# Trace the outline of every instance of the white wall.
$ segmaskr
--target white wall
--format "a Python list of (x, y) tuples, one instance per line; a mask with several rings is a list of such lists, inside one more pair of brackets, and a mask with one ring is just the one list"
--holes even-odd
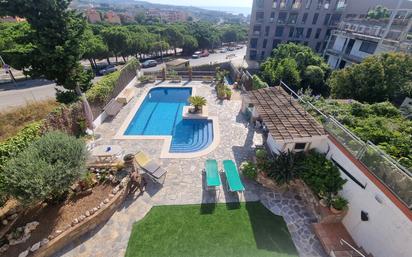
[[(349, 210), (347, 215), (342, 222), (357, 244), (375, 257), (412, 257), (412, 223), (395, 205), (388, 197), (382, 193), (378, 187), (374, 184), (336, 147), (332, 141), (328, 140), (327, 144), (330, 148), (328, 154), (328, 158), (332, 158), (336, 161), (352, 175), (363, 184), (367, 184), (365, 190), (354, 182), (342, 172), (342, 177), (348, 180), (341, 193), (349, 202)], [(369, 214), (369, 221), (365, 222), (361, 221), (361, 211), (364, 210)], [(375, 197), (381, 199), (382, 203), (378, 202)], [(318, 151), (325, 151), (324, 147)]]
[(339, 51), (343, 51), (343, 48), (345, 43), (346, 37), (341, 36), (337, 36), (333, 46), (332, 48), (335, 50)]

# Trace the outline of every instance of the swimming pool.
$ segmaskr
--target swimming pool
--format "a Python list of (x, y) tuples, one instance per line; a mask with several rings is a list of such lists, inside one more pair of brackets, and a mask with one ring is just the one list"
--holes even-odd
[(150, 90), (126, 129), (124, 135), (129, 136), (172, 136), (171, 144), (169, 152), (174, 153), (188, 153), (200, 151), (208, 147), (213, 141), (213, 121), (205, 119), (183, 119), (183, 107), (189, 105), (188, 99), (192, 94), (192, 88), (171, 88), (163, 87), (161, 88), (155, 88)]

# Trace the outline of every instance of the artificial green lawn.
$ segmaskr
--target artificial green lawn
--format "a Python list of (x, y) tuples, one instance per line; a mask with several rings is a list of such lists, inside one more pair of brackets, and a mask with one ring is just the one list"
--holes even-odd
[(269, 256), (282, 257), (299, 256), (293, 243), (283, 218), (273, 214), (258, 202), (236, 204), (218, 204), (153, 207), (144, 219), (134, 224), (126, 253), (126, 257), (180, 257), (211, 256), (215, 257), (242, 256), (252, 257)]

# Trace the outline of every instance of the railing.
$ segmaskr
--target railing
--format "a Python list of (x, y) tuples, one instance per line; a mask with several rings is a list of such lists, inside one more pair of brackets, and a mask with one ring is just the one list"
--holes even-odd
[(343, 247), (345, 245), (347, 246), (354, 251), (357, 255), (357, 256), (362, 257), (366, 257), (363, 253), (358, 250), (346, 241), (344, 239), (340, 239), (340, 243)]
[(410, 209), (412, 209), (412, 174), (408, 169), (404, 167), (390, 156), (384, 152), (371, 142), (365, 142), (353, 133), (331, 115), (327, 115), (318, 109), (311, 103), (305, 100), (282, 81), (281, 80), (281, 85), (289, 91), (292, 97), (296, 98), (302, 105), (307, 112), (314, 111), (320, 118), (325, 130), (332, 136), (354, 156), (358, 160), (367, 167), (370, 172), (378, 179), (401, 201)]

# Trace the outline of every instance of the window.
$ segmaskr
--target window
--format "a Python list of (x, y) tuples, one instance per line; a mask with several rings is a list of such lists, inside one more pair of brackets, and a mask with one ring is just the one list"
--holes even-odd
[(281, 9), (285, 9), (286, 7), (286, 0), (279, 0), (279, 6)]
[(291, 24), (296, 24), (298, 16), (298, 13), (291, 13), (289, 16), (288, 23)]
[(330, 21), (330, 25), (333, 26), (337, 26), (340, 20), (342, 15), (340, 14), (333, 14)]
[(270, 28), (270, 26), (266, 26), (265, 29), (265, 36), (269, 36)]
[(346, 8), (347, 1), (345, 0), (338, 0), (336, 8), (336, 10), (342, 10)]
[(276, 9), (277, 7), (278, 0), (273, 0), (272, 8)]
[(256, 4), (258, 8), (263, 8), (264, 6), (264, 0), (256, 0)]
[(257, 12), (256, 13), (256, 21), (259, 22), (263, 22), (264, 18), (264, 12), (259, 11)]
[(275, 37), (281, 37), (283, 36), (284, 28), (283, 26), (277, 26), (275, 32)]
[(323, 29), (319, 28), (316, 30), (315, 39), (318, 39), (320, 37), (321, 31)]
[(287, 17), (287, 13), (285, 12), (281, 12), (279, 13), (278, 22), (280, 24), (285, 24), (286, 22)]
[(312, 29), (313, 28), (308, 28), (306, 34), (306, 38), (310, 38), (311, 37)]
[(323, 4), (323, 0), (318, 0), (317, 3), (316, 9), (318, 9), (318, 10), (322, 8)]
[(255, 50), (251, 50), (250, 53), (249, 57), (250, 57), (251, 60), (256, 60), (257, 56), (257, 52)]
[(302, 24), (305, 24), (307, 20), (308, 16), (308, 13), (304, 13), (302, 19)]
[(289, 38), (293, 37), (294, 31), (294, 27), (290, 27), (289, 32)]
[(260, 59), (263, 60), (265, 56), (265, 51), (261, 51)]
[(304, 28), (298, 27), (300, 28), (296, 28), (296, 35), (295, 33), (296, 38), (302, 38), (303, 36), (303, 34)]
[(309, 42), (308, 41), (306, 41), (302, 43), (304, 44), (302, 45), (308, 46)]
[(319, 53), (320, 49), (322, 43), (321, 42), (317, 42), (315, 49), (317, 53), (318, 51)]
[(252, 38), (250, 43), (250, 47), (252, 48), (256, 48), (257, 46), (258, 39), (256, 38)]
[(314, 26), (317, 22), (319, 15), (319, 13), (315, 13), (313, 17), (312, 23)]
[(295, 145), (294, 150), (297, 151), (304, 151), (306, 147), (306, 143), (295, 143)]
[(298, 9), (302, 6), (301, 5), (302, 0), (293, 0), (292, 5), (292, 9)]
[(359, 51), (367, 53), (372, 54), (374, 53), (377, 47), (377, 43), (375, 42), (367, 41), (363, 41), (360, 46)]
[(275, 20), (275, 12), (271, 12), (270, 18), (270, 22), (274, 22)]
[(323, 26), (324, 25), (328, 25), (330, 20), (331, 14), (326, 14), (324, 18)]
[(261, 26), (259, 25), (255, 25), (253, 30), (253, 34), (258, 36), (259, 35), (260, 35), (261, 30)]
[(276, 39), (274, 41), (273, 39), (272, 49), (276, 48), (278, 44), (279, 45), (281, 42), (281, 40), (277, 39)]
[(267, 46), (267, 39), (265, 39), (264, 38), (262, 47), (265, 49)]
[(313, 0), (306, 0), (305, 8), (308, 9), (310, 8), (312, 1)]

